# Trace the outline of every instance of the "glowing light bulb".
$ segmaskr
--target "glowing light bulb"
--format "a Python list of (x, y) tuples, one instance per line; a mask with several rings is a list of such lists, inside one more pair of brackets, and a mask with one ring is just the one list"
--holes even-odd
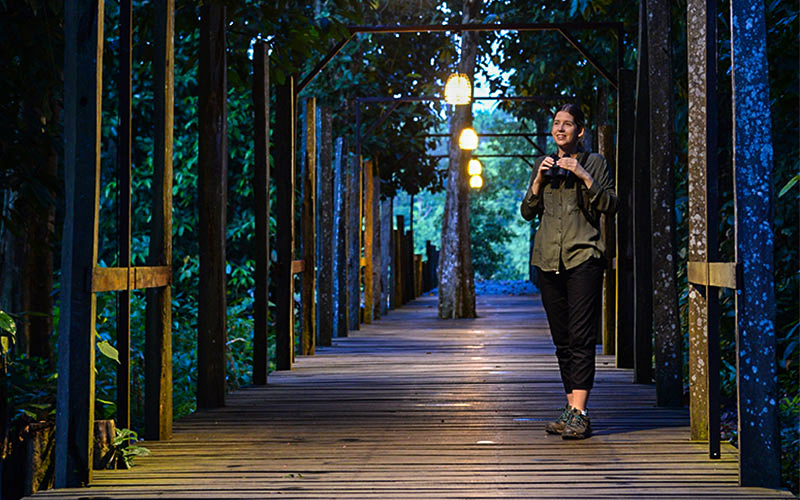
[(474, 129), (470, 127), (463, 129), (459, 137), (459, 147), (464, 150), (473, 150), (477, 148), (478, 144), (478, 137)]
[(482, 172), (482, 166), (479, 160), (475, 159), (471, 159), (468, 164), (468, 174), (471, 176), (480, 175)]
[(469, 104), (471, 101), (471, 84), (469, 79), (466, 74), (460, 73), (453, 73), (448, 78), (445, 87), (445, 100), (448, 104), (459, 105)]
[(483, 185), (483, 180), (481, 176), (479, 175), (472, 175), (470, 178), (470, 187), (476, 189), (480, 189)]

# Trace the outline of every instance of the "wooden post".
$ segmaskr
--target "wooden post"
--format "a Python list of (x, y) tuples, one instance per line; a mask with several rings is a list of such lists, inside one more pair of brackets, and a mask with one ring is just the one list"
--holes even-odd
[(650, 197), (650, 108), (647, 21), (646, 0), (641, 0), (640, 11), (637, 71), (633, 169), (633, 211), (632, 215), (633, 231), (633, 282), (634, 290), (633, 313), (634, 343), (634, 383), (652, 384), (654, 375), (652, 357), (652, 300), (653, 296), (652, 277)]
[(348, 163), (347, 178), (348, 203), (347, 208), (347, 321), (349, 330), (358, 330), (360, 321), (360, 286), (361, 262), (362, 192), (361, 157), (353, 155)]
[(399, 307), (405, 303), (404, 296), (405, 298), (405, 277), (406, 273), (405, 268), (405, 229), (404, 216), (396, 215), (395, 244), (395, 256), (393, 264), (396, 271), (395, 276), (395, 303), (394, 307)]
[(254, 144), (254, 170), (253, 181), (255, 224), (255, 279), (254, 304), (253, 365), (253, 385), (266, 385), (268, 377), (268, 294), (270, 255), (269, 242), (269, 219), (270, 207), (269, 192), (270, 176), (269, 153), (269, 62), (266, 42), (262, 40), (255, 44), (253, 61), (254, 75), (253, 86), (255, 139)]
[(780, 483), (780, 441), (777, 402), (779, 398), (776, 371), (775, 309), (773, 263), (774, 236), (771, 223), (773, 168), (765, 12), (763, 2), (731, 0), (731, 49), (733, 94), (735, 216), (736, 228), (736, 261), (743, 279), (739, 284), (736, 297), (737, 333), (737, 362), (740, 483), (744, 486), (778, 487)]
[[(716, 5), (706, 1), (690, 0), (687, 5), (687, 33), (689, 98), (688, 185), (689, 262), (706, 263), (717, 260), (717, 205), (716, 146), (717, 142), (716, 111), (717, 102), (716, 77)], [(710, 458), (719, 458), (719, 411), (718, 358), (716, 372), (717, 386), (711, 387), (711, 361), (709, 353), (713, 336), (715, 346), (719, 344), (718, 335), (711, 332), (711, 322), (719, 323), (709, 315), (713, 309), (718, 316), (718, 289), (707, 286), (689, 282), (689, 396), (691, 439), (699, 441), (709, 440)], [(716, 425), (711, 424), (709, 417), (715, 411)], [(709, 405), (712, 394), (716, 396), (714, 405)]]
[(198, 110), (199, 146), (198, 169), (198, 203), (199, 219), (198, 230), (200, 267), (199, 278), (197, 356), (197, 408), (221, 408), (225, 403), (225, 381), (227, 328), (225, 239), (226, 234), (227, 180), (228, 153), (227, 148), (226, 13), (224, 4), (211, 2), (201, 6), (201, 26), (198, 80), (199, 92)]
[(96, 296), (87, 285), (87, 272), (97, 262), (97, 229), (100, 169), (100, 134), (102, 91), (102, 63), (103, 43), (104, 3), (67, 0), (65, 6), (64, 117), (65, 221), (63, 230), (61, 296), (58, 348), (58, 375), (56, 426), (56, 459), (55, 486), (59, 488), (86, 486), (91, 479), (91, 465), (93, 460), (94, 390), (94, 334), (96, 311)]
[[(615, 218), (602, 215), (602, 222), (603, 237), (606, 247), (606, 270), (604, 278), (604, 294), (602, 340), (603, 354), (614, 354), (616, 342), (616, 275), (613, 264), (616, 253), (616, 231)], [(613, 136), (612, 126), (607, 125), (599, 125), (597, 135), (599, 152), (607, 161), (609, 165), (614, 165)]]
[[(171, 272), (172, 250), (172, 180), (174, 85), (174, 0), (159, 0), (155, 2), (154, 41), (153, 49), (154, 57), (154, 111), (155, 121), (152, 225), (148, 262), (149, 266), (167, 266)], [(163, 287), (147, 289), (146, 296), (145, 382), (145, 437), (149, 440), (161, 440), (170, 439), (172, 435), (172, 389), (171, 284)]]
[(631, 70), (620, 70), (618, 82), (617, 114), (616, 175), (616, 185), (620, 203), (617, 219), (617, 246), (616, 279), (617, 287), (616, 364), (617, 368), (633, 368), (633, 333), (634, 329), (633, 304), (634, 299), (633, 264), (633, 251), (634, 241), (632, 217), (633, 203), (633, 152), (631, 146), (633, 142), (633, 130), (630, 124), (634, 122), (633, 89), (633, 74)]
[[(131, 81), (132, 55), (132, 0), (120, 0), (120, 39), (118, 84), (119, 100), (118, 161), (117, 170), (118, 192), (118, 243), (119, 249), (118, 266), (127, 268), (130, 277), (131, 259), (131, 152), (132, 148), (131, 115), (132, 86)], [(117, 400), (116, 423), (119, 428), (131, 428), (130, 415), (130, 376), (131, 372), (130, 357), (131, 346), (130, 339), (130, 290), (126, 289), (117, 293), (117, 346), (119, 363), (117, 367)]]
[(373, 170), (372, 183), (370, 187), (372, 194), (371, 208), (367, 209), (372, 211), (372, 223), (373, 232), (372, 243), (373, 247), (372, 260), (373, 304), (373, 319), (380, 319), (382, 312), (381, 308), (382, 286), (381, 280), (382, 272), (382, 255), (381, 251), (382, 247), (381, 237), (382, 233), (382, 224), (380, 210), (380, 175), (376, 158), (373, 162)]
[(394, 277), (394, 235), (393, 222), (394, 218), (393, 209), (393, 197), (382, 201), (381, 214), (381, 235), (382, 241), (381, 245), (383, 258), (382, 265), (382, 298), (381, 305), (383, 314), (387, 314), (389, 309), (394, 307), (394, 292), (395, 288)]
[(294, 75), (288, 75), (284, 83), (278, 86), (276, 92), (276, 114), (273, 141), (275, 148), (274, 158), (276, 174), (276, 213), (278, 262), (276, 268), (276, 370), (291, 370), (294, 348), (293, 281), (292, 264), (294, 253), (294, 201), (295, 179), (295, 108)]
[(416, 254), (416, 252), (413, 256), (415, 285), (414, 292), (414, 299), (422, 295), (422, 254)]
[(364, 238), (363, 242), (365, 266), (364, 267), (364, 323), (368, 324), (372, 323), (374, 304), (373, 256), (374, 240), (374, 214), (373, 210), (374, 198), (373, 177), (374, 179), (373, 165), (373, 161), (369, 160), (364, 163), (363, 175), (364, 211)]
[(302, 287), (301, 320), (301, 351), (303, 355), (313, 355), (315, 351), (316, 339), (315, 331), (316, 315), (314, 296), (316, 285), (315, 273), (316, 263), (316, 243), (315, 239), (316, 231), (315, 223), (316, 217), (315, 209), (316, 201), (316, 158), (317, 154), (316, 135), (316, 101), (313, 97), (305, 100), (304, 158), (301, 177), (302, 181), (302, 202), (301, 223), (302, 241), (301, 241), (304, 270), (301, 276)]
[(318, 219), (319, 229), (319, 252), (317, 257), (318, 267), (318, 317), (319, 341), (321, 346), (330, 346), (332, 341), (334, 319), (333, 296), (333, 254), (336, 241), (333, 235), (335, 221), (333, 200), (333, 182), (334, 174), (331, 111), (327, 108), (320, 108), (320, 146), (318, 195), (319, 205)]
[(671, 53), (663, 49), (670, 46), (670, 2), (666, 0), (647, 0), (647, 23), (650, 106), (650, 156), (652, 247), (652, 280), (659, 285), (653, 288), (653, 327), (655, 354), (657, 404), (661, 406), (681, 406), (683, 389), (682, 376), (682, 337), (678, 307), (675, 237), (674, 175), (672, 92)]
[(347, 337), (348, 333), (347, 312), (347, 218), (346, 209), (348, 202), (347, 181), (347, 147), (343, 138), (336, 139), (334, 161), (333, 202), (333, 269), (333, 334), (337, 337)]

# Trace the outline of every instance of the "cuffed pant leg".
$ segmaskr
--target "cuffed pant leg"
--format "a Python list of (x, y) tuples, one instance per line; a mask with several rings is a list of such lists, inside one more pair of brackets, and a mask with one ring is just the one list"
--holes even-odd
[(572, 389), (591, 390), (594, 382), (597, 332), (602, 303), (601, 293), (604, 267), (600, 259), (592, 259), (567, 272), (567, 295), (566, 300), (569, 305), (568, 322), (569, 337), (570, 365), (568, 370)]
[(570, 394), (573, 388), (571, 382), (570, 372), (572, 364), (572, 355), (570, 345), (569, 310), (566, 273), (546, 272), (536, 268), (538, 277), (542, 301), (547, 317), (550, 331), (555, 347), (562, 381), (566, 393)]

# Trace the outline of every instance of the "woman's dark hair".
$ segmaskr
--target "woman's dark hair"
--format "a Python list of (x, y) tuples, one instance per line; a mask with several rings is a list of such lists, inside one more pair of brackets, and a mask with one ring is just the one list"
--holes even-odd
[(572, 115), (574, 121), (577, 128), (580, 129), (584, 128), (585, 121), (585, 117), (579, 106), (575, 104), (571, 103), (567, 103), (560, 106), (553, 115), (553, 119), (557, 113), (561, 111), (567, 112)]

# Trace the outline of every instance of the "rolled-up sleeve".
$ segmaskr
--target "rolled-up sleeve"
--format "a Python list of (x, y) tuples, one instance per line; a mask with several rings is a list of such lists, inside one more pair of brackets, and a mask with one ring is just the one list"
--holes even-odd
[(537, 195), (533, 194), (531, 187), (538, 171), (542, 158), (538, 158), (535, 162), (528, 185), (526, 192), (520, 205), (520, 214), (524, 219), (529, 221), (535, 219), (533, 218), (542, 213), (544, 208), (541, 192)]
[(592, 185), (588, 188), (589, 198), (589, 202), (593, 208), (599, 212), (612, 215), (616, 213), (618, 208), (618, 199), (615, 190), (614, 180), (609, 171), (606, 160), (601, 155), (592, 155), (593, 162), (592, 163), (593, 168), (589, 171), (593, 178)]

